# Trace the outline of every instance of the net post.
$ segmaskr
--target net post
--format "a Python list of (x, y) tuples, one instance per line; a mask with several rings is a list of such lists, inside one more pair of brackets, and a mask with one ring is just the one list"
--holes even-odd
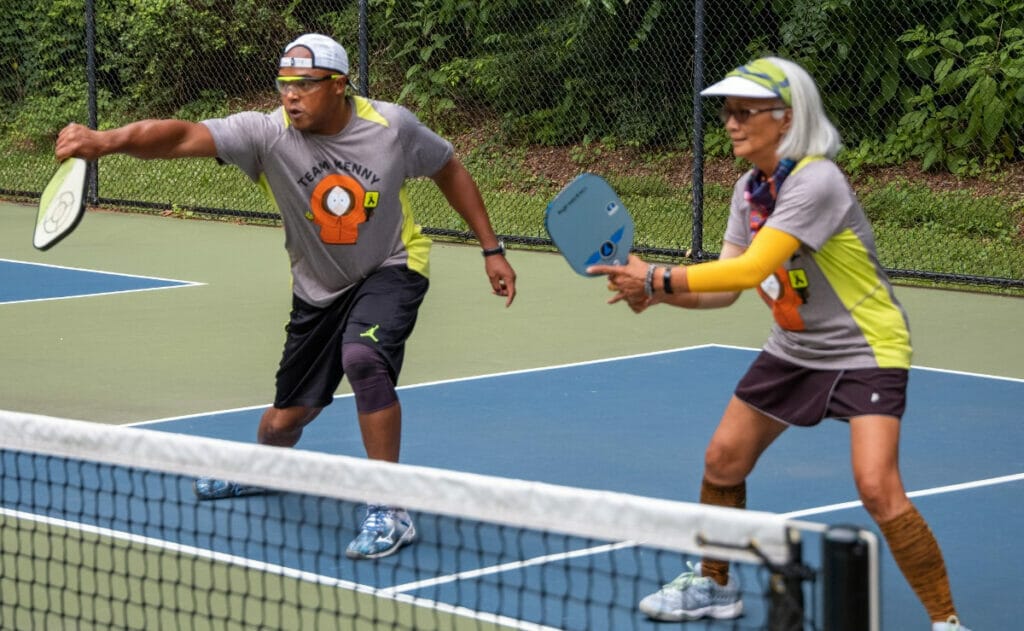
[(803, 563), (801, 533), (795, 528), (787, 528), (786, 533), (789, 549), (789, 561), (786, 565), (772, 568), (767, 588), (766, 599), (768, 603), (768, 631), (804, 631), (805, 609), (803, 583), (814, 575)]
[(824, 577), (823, 597), (824, 615), (824, 631), (853, 631), (877, 628), (872, 624), (872, 589), (870, 583), (870, 565), (871, 553), (869, 544), (865, 539), (860, 528), (848, 525), (835, 525), (828, 528), (823, 538), (822, 564)]

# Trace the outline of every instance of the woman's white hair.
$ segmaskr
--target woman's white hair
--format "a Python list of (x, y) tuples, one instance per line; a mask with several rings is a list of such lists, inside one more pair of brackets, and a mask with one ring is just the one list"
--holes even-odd
[(802, 67), (791, 61), (775, 57), (766, 58), (781, 69), (789, 81), (791, 98), (792, 118), (790, 128), (783, 138), (777, 151), (780, 157), (798, 160), (806, 156), (815, 155), (823, 155), (830, 159), (835, 157), (841, 147), (841, 136), (826, 115), (818, 89), (813, 79)]

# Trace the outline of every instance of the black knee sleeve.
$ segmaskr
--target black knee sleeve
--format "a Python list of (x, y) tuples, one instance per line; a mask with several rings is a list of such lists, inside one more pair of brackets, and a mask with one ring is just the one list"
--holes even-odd
[(357, 411), (361, 413), (369, 413), (389, 407), (398, 400), (394, 384), (384, 358), (370, 347), (359, 343), (347, 343), (342, 346), (342, 366), (354, 393)]

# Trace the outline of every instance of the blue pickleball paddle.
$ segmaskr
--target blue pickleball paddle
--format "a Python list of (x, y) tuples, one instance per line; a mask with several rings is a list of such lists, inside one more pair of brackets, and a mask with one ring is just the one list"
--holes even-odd
[(586, 267), (597, 264), (624, 264), (632, 247), (634, 232), (634, 225), (632, 219), (616, 193), (604, 179), (592, 173), (583, 173), (566, 185), (548, 205), (545, 214), (545, 227), (552, 240), (574, 271), (587, 277)]

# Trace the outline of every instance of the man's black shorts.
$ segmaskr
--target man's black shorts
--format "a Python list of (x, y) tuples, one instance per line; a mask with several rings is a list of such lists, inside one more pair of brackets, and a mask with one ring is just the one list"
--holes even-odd
[(413, 330), (420, 306), (430, 285), (427, 278), (403, 266), (387, 266), (378, 270), (326, 307), (320, 308), (310, 305), (294, 296), (283, 354), (276, 378), (275, 408), (296, 406), (323, 407), (330, 404), (344, 374), (342, 364), (342, 345), (349, 343), (360, 343), (372, 347), (385, 358), (393, 381), (397, 384), (404, 357), (405, 343)]

